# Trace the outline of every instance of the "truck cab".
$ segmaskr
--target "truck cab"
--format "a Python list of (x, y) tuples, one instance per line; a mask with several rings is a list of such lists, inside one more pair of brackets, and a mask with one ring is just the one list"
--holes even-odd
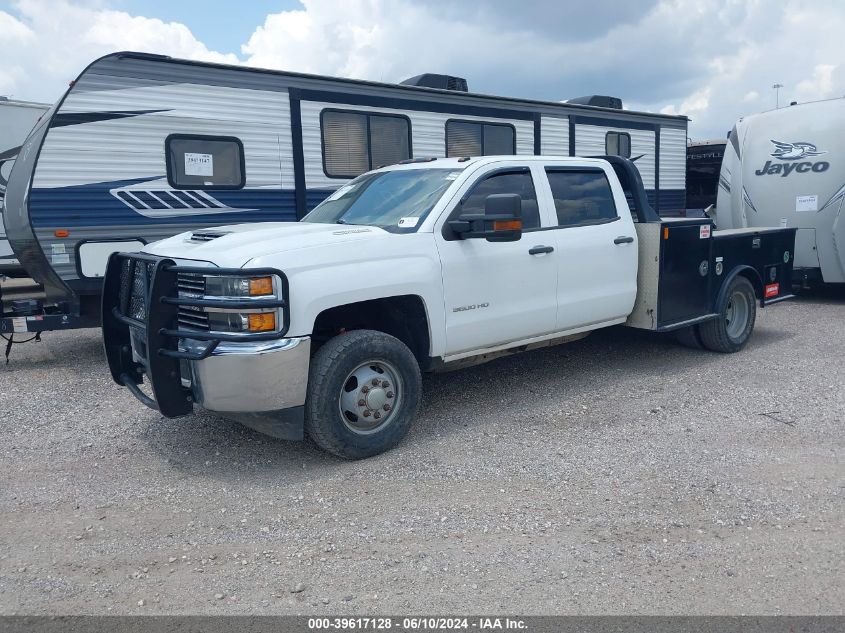
[[(306, 431), (323, 448), (346, 458), (366, 457), (390, 448), (404, 436), (420, 404), (422, 371), (448, 369), (488, 360), (502, 354), (579, 338), (596, 329), (624, 323), (659, 330), (693, 328), (691, 336), (710, 347), (719, 347), (714, 334), (696, 330), (714, 320), (725, 330), (726, 300), (712, 296), (710, 226), (707, 219), (675, 220), (672, 234), (693, 236), (699, 249), (668, 247), (668, 230), (648, 205), (637, 171), (624, 158), (503, 157), (416, 159), (363, 174), (331, 195), (300, 222), (236, 225), (186, 233), (146, 246), (142, 254), (114, 254), (109, 263), (104, 287), (103, 322), (106, 350), (114, 380), (167, 417), (188, 414), (195, 403), (273, 435), (300, 440)], [(702, 295), (689, 314), (660, 300), (659, 274), (652, 281), (649, 271), (664, 264), (664, 252), (689, 260)], [(724, 346), (740, 349), (751, 333), (755, 292), (763, 302), (762, 281), (747, 272), (742, 326)], [(684, 275), (672, 260), (665, 278), (683, 286)], [(654, 244), (643, 253), (640, 234)], [(150, 395), (139, 387), (145, 377), (151, 383)], [(740, 268), (721, 278), (725, 282), (739, 274)]]

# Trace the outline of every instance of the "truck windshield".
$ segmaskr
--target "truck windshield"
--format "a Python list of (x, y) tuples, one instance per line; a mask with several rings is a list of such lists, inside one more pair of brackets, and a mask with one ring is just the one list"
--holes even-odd
[(410, 169), (364, 174), (338, 189), (303, 218), (302, 222), (377, 226), (388, 231), (401, 233), (414, 231), (459, 174), (461, 170), (447, 169)]

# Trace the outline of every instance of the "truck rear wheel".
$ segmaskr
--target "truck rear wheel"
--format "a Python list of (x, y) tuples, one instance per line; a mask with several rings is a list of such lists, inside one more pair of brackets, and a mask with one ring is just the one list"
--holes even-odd
[(419, 409), (422, 389), (420, 368), (410, 349), (395, 337), (374, 330), (354, 330), (331, 339), (320, 348), (311, 361), (305, 411), (305, 428), (315, 443), (323, 449), (345, 459), (360, 459), (381, 453), (397, 445), (406, 434)]
[(747, 342), (753, 330), (756, 318), (756, 299), (754, 289), (750, 281), (746, 277), (737, 276), (731, 282), (718, 308), (719, 316), (715, 319), (699, 325), (699, 334), (703, 345), (710, 350), (725, 353), (733, 353), (742, 349)]

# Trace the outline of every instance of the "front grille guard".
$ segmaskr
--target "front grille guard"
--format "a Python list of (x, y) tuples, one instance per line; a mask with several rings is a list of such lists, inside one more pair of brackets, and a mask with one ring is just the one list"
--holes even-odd
[[(289, 328), (288, 279), (280, 270), (268, 268), (245, 269), (185, 266), (176, 264), (172, 259), (139, 253), (113, 253), (109, 259), (104, 280), (102, 307), (102, 323), (105, 351), (114, 381), (128, 388), (143, 403), (168, 417), (189, 414), (194, 406), (191, 390), (181, 386), (180, 360), (198, 361), (209, 357), (221, 342), (259, 342), (282, 338)], [(281, 280), (281, 299), (258, 299), (250, 300), (179, 297), (176, 276), (181, 273), (205, 275), (275, 275)], [(267, 333), (229, 333), (202, 331), (180, 328), (177, 319), (179, 306), (236, 309), (274, 308), (282, 311), (281, 330)], [(131, 334), (135, 329), (146, 342), (146, 357), (139, 362), (132, 355)], [(179, 342), (184, 338), (205, 343), (200, 349), (192, 352), (179, 349)], [(146, 373), (154, 396), (150, 398), (139, 388)], [(133, 284), (141, 291), (142, 302), (133, 291)]]

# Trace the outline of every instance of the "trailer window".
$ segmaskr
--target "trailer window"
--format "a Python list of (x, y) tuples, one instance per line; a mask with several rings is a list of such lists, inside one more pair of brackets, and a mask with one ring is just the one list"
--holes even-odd
[(499, 155), (516, 155), (515, 140), (515, 129), (512, 125), (465, 121), (449, 120), (446, 124), (446, 153), (447, 157), (462, 156)]
[(243, 146), (240, 140), (234, 137), (219, 137), (173, 134), (165, 139), (165, 151), (169, 184), (174, 188), (207, 189), (238, 189), (243, 187), (245, 183), (244, 154)]
[(408, 117), (332, 110), (324, 110), (321, 114), (321, 130), (324, 172), (328, 177), (343, 178), (352, 178), (372, 169), (396, 163), (411, 157), (411, 132), (410, 121)]
[(629, 159), (631, 155), (631, 141), (630, 134), (621, 132), (607, 132), (606, 136), (605, 151), (607, 155), (612, 155), (621, 156)]
[(554, 200), (558, 221), (558, 226), (565, 227), (581, 226), (600, 223), (614, 220), (618, 217), (611, 188), (605, 173), (601, 170), (561, 170), (547, 169), (547, 174)]

